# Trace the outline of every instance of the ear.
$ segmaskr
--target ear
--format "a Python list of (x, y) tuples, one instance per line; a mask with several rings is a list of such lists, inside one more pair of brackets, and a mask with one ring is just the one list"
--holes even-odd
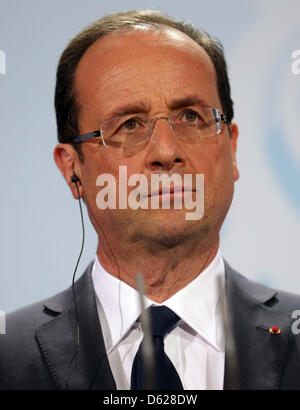
[[(55, 162), (66, 182), (70, 188), (74, 198), (79, 200), (77, 189), (75, 183), (71, 182), (71, 178), (75, 173), (80, 180), (80, 168), (78, 164), (80, 163), (77, 152), (72, 145), (68, 144), (57, 144), (54, 150), (53, 154)], [(81, 199), (83, 197), (83, 193), (82, 186), (79, 180), (77, 183), (79, 194)]]
[(239, 171), (237, 167), (236, 152), (237, 154), (237, 140), (239, 135), (239, 131), (238, 127), (236, 123), (232, 123), (230, 126), (231, 132), (230, 144), (231, 148), (232, 160), (234, 171), (234, 179), (236, 182), (239, 178)]

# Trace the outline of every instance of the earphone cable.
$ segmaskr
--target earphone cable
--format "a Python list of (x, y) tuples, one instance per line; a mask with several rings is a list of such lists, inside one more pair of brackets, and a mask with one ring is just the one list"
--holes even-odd
[(71, 372), (71, 367), (77, 355), (79, 347), (80, 337), (79, 319), (77, 303), (76, 297), (75, 286), (75, 278), (78, 266), (83, 252), (85, 240), (85, 230), (83, 214), (80, 195), (78, 187), (77, 182), (75, 179), (74, 181), (77, 191), (81, 218), (82, 230), (82, 243), (80, 252), (77, 261), (74, 271), (72, 281), (72, 289), (75, 311), (76, 323), (77, 331), (77, 335), (76, 348), (73, 354), (67, 369), (66, 382), (66, 388), (68, 391), (69, 387), (69, 379)]

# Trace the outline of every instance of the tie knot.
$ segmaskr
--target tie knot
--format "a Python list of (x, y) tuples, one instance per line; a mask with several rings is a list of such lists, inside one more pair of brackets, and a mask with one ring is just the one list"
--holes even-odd
[(172, 310), (165, 306), (157, 306), (151, 307), (149, 309), (151, 317), (152, 329), (153, 335), (158, 337), (164, 338), (176, 324), (180, 320), (179, 316), (175, 314)]

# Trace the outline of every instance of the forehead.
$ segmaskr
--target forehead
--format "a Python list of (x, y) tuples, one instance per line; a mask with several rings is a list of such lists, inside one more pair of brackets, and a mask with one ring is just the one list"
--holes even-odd
[(102, 106), (104, 102), (107, 109), (121, 100), (143, 100), (151, 105), (151, 99), (162, 99), (167, 100), (177, 96), (188, 97), (183, 94), (199, 94), (200, 98), (207, 99), (207, 105), (215, 105), (219, 102), (218, 97), (215, 68), (210, 58), (204, 49), (186, 35), (174, 29), (151, 29), (141, 26), (134, 30), (123, 32), (119, 32), (108, 35), (94, 43), (86, 52), (81, 59), (76, 70), (75, 81), (77, 100), (81, 106)]

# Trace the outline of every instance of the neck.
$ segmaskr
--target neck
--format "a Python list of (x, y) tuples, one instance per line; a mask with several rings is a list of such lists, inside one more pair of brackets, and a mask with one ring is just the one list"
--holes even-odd
[[(136, 288), (135, 274), (139, 273), (143, 273), (145, 284), (145, 293), (147, 297), (158, 303), (161, 303), (173, 295), (193, 280), (208, 266), (215, 256), (218, 250), (219, 244), (219, 236), (210, 238), (208, 234), (204, 239), (188, 239), (177, 244), (167, 243), (168, 244), (156, 243), (126, 243), (110, 242), (99, 238), (97, 253), (98, 259), (107, 272), (120, 279), (132, 287)], [(115, 246), (109, 245), (109, 243), (118, 243)]]

